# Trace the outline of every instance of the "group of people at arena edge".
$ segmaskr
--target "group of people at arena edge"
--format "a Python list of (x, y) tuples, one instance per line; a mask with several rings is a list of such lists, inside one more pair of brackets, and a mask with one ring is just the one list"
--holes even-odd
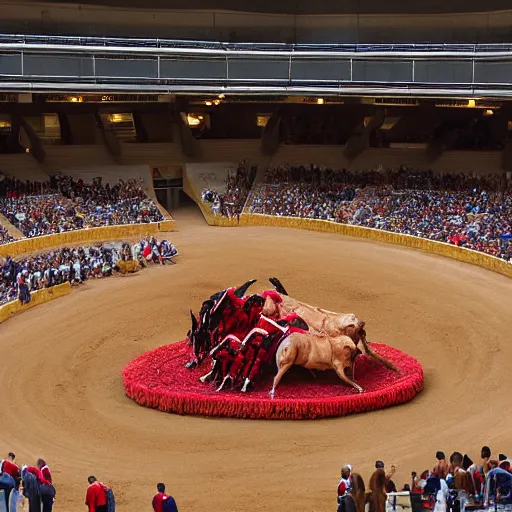
[(92, 246), (66, 247), (18, 259), (7, 257), (2, 263), (0, 259), (0, 305), (19, 299), (23, 305), (31, 301), (31, 293), (44, 288), (48, 288), (68, 282), (72, 285), (84, 284), (88, 279), (108, 277), (118, 272), (123, 272), (123, 262), (133, 262), (133, 269), (145, 267), (152, 263), (162, 265), (175, 263), (174, 258), (179, 254), (176, 248), (169, 240), (159, 240), (154, 237), (145, 237), (134, 243), (100, 243)]
[(17, 466), (15, 453), (9, 452), (8, 458), (0, 461), (0, 510), (5, 510), (11, 512), (17, 512), (23, 508), (25, 500), (27, 501), (31, 512), (52, 512), (53, 504), (55, 497), (55, 489), (53, 485), (52, 474), (44, 459), (39, 458), (34, 466), (30, 465)]
[[(13, 452), (9, 452), (8, 457), (0, 462), (0, 510), (8, 512), (19, 512), (26, 509), (27, 502), (29, 512), (52, 512), (56, 494), (50, 469), (43, 458), (38, 459), (35, 466), (25, 465), (19, 466), (16, 462), (16, 456)], [(116, 506), (114, 493), (111, 487), (101, 482), (94, 476), (89, 476), (85, 502), (89, 512), (115, 512)], [(152, 505), (154, 512), (179, 512), (174, 498), (166, 493), (166, 487), (164, 483), (157, 483), (157, 491), (152, 500)]]
[(485, 509), (489, 507), (493, 510), (499, 505), (512, 505), (512, 471), (511, 460), (501, 453), (497, 459), (492, 457), (492, 452), (488, 446), (483, 446), (480, 453), (481, 463), (474, 463), (468, 455), (457, 451), (453, 452), (447, 460), (443, 451), (436, 451), (434, 466), (420, 473), (411, 472), (411, 484), (405, 484), (399, 491), (393, 479), (397, 467), (393, 464), (387, 472), (384, 462), (379, 460), (375, 461), (375, 469), (369, 480), (367, 488), (361, 475), (349, 464), (343, 464), (337, 490), (338, 501), (337, 512), (386, 512), (389, 508), (389, 494), (399, 492), (410, 498), (410, 507), (413, 512), (432, 510), (436, 512), (456, 511), (463, 512), (469, 505), (473, 509)]

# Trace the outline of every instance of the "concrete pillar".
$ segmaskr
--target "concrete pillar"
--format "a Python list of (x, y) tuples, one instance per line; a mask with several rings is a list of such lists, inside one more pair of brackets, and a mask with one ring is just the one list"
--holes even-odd
[(173, 199), (173, 207), (177, 209), (180, 205), (180, 191), (178, 188), (174, 188), (172, 189)]

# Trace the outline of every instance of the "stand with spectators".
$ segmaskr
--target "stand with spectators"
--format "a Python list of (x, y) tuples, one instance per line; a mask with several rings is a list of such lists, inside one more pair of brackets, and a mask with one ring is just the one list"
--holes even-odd
[(225, 192), (222, 195), (211, 189), (205, 189), (201, 196), (203, 201), (211, 204), (211, 210), (214, 215), (221, 215), (230, 218), (239, 218), (243, 209), (253, 182), (255, 177), (255, 169), (248, 166), (245, 160), (242, 160), (234, 173), (228, 173)]
[(270, 215), (299, 217), (325, 220), (380, 229), (449, 243), (475, 250), (512, 262), (512, 187), (501, 176), (476, 176), (448, 174), (440, 175), (429, 172), (411, 170), (403, 167), (395, 170), (377, 169), (363, 172), (337, 171), (312, 166), (287, 166), (268, 170), (264, 183), (257, 185), (251, 199), (249, 212)]
[(121, 270), (123, 262), (132, 261), (140, 267), (146, 267), (150, 264), (174, 264), (173, 260), (178, 254), (176, 247), (170, 242), (166, 240), (158, 240), (153, 237), (147, 237), (134, 244), (125, 243), (121, 244), (98, 244), (86, 247), (65, 247), (37, 255), (30, 256), (20, 259), (6, 258), (0, 265), (0, 305), (18, 299), (24, 304), (31, 301), (31, 292), (69, 282), (73, 285), (83, 284), (87, 279), (108, 277)]
[(147, 197), (141, 182), (132, 179), (127, 181), (121, 180), (115, 186), (103, 185), (101, 178), (96, 178), (90, 183), (86, 183), (81, 179), (76, 179), (69, 176), (52, 176), (48, 182), (43, 183), (23, 182), (13, 179), (5, 179), (0, 182), (0, 212), (27, 237), (33, 237), (80, 229), (113, 225), (158, 222), (163, 220), (163, 216), (154, 202)]

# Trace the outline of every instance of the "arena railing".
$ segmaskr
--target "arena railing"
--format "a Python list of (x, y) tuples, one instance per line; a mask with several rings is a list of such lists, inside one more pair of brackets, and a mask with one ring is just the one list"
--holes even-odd
[(136, 49), (174, 50), (178, 52), (189, 53), (197, 53), (212, 52), (224, 55), (233, 52), (237, 53), (262, 52), (266, 55), (274, 53), (279, 54), (288, 53), (301, 56), (302, 52), (311, 55), (318, 53), (333, 52), (361, 54), (376, 53), (386, 55), (401, 54), (406, 53), (410, 55), (435, 52), (441, 55), (457, 55), (461, 54), (476, 55), (494, 53), (504, 54), (512, 51), (512, 43), (474, 44), (452, 43), (418, 43), (382, 44), (312, 43), (308, 44), (268, 43), (236, 43), (217, 41), (211, 41), (139, 38), (59, 36), (20, 34), (0, 34), (0, 49), (15, 48), (20, 44), (26, 49), (30, 49), (35, 46), (51, 48), (55, 45), (61, 47), (84, 47), (91, 50), (97, 47), (107, 52), (124, 51), (131, 48)]
[(30, 238), (23, 238), (10, 243), (0, 245), (0, 257), (5, 257), (9, 256), (14, 257), (56, 247), (79, 243), (83, 244), (106, 241), (119, 240), (123, 240), (141, 236), (155, 235), (160, 232), (176, 231), (177, 228), (175, 220), (164, 220), (159, 222), (140, 224), (133, 224), (105, 226), (95, 228), (83, 229)]
[(0, 324), (14, 315), (32, 308), (41, 304), (68, 294), (72, 291), (71, 286), (69, 282), (66, 282), (52, 287), (39, 290), (31, 293), (31, 301), (27, 304), (23, 304), (18, 300), (16, 300), (0, 305)]
[(275, 216), (252, 213), (242, 213), (239, 221), (220, 216), (215, 216), (209, 212), (205, 212), (205, 205), (201, 205), (195, 194), (190, 196), (198, 203), (208, 224), (215, 226), (227, 227), (240, 226), (258, 226), (281, 227), (317, 231), (359, 238), (417, 249), (481, 267), (508, 277), (512, 279), (512, 264), (502, 259), (477, 251), (456, 246), (452, 244), (432, 240), (425, 238), (372, 228), (317, 219), (310, 219), (298, 217)]
[(105, 92), (132, 91), (134, 86), (146, 93), (221, 93), (283, 95), (322, 95), (369, 94), (450, 97), (507, 97), (512, 96), (512, 44), (474, 45), (405, 44), (401, 45), (310, 45), (253, 44), (151, 39), (93, 38), (51, 36), (0, 35), (0, 89), (13, 91), (62, 92), (100, 91)]

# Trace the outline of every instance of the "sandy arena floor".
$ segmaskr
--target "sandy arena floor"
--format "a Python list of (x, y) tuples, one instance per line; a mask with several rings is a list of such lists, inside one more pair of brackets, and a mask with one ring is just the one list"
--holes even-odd
[[(113, 485), (121, 512), (149, 512), (156, 482), (164, 480), (182, 511), (333, 511), (340, 465), (349, 461), (366, 479), (376, 459), (398, 465), (397, 486), (409, 481), (410, 470), (422, 471), (433, 464), (436, 449), (467, 451), (476, 458), (483, 443), (497, 451), (512, 455), (510, 373), (512, 358), (512, 281), (479, 268), (408, 249), (313, 232), (265, 228), (224, 229), (207, 227), (196, 210), (177, 215), (181, 231), (171, 236), (181, 253), (177, 266), (149, 269), (136, 275), (91, 282), (66, 297), (24, 313), (1, 326), (0, 405), (0, 456), (15, 450), (20, 462), (32, 463), (43, 456), (52, 468), (57, 489), (56, 512), (82, 511), (88, 474)], [(198, 309), (203, 298), (229, 285), (241, 283), (250, 278), (259, 278), (261, 290), (271, 275), (279, 276), (291, 295), (335, 311), (353, 312), (366, 320), (369, 339), (391, 344), (418, 358), (425, 368), (425, 391), (411, 403), (379, 412), (324, 421), (298, 422), (271, 422), (180, 417), (142, 408), (124, 396), (120, 373), (125, 364), (145, 350), (183, 338), (189, 327), (188, 308)]]

